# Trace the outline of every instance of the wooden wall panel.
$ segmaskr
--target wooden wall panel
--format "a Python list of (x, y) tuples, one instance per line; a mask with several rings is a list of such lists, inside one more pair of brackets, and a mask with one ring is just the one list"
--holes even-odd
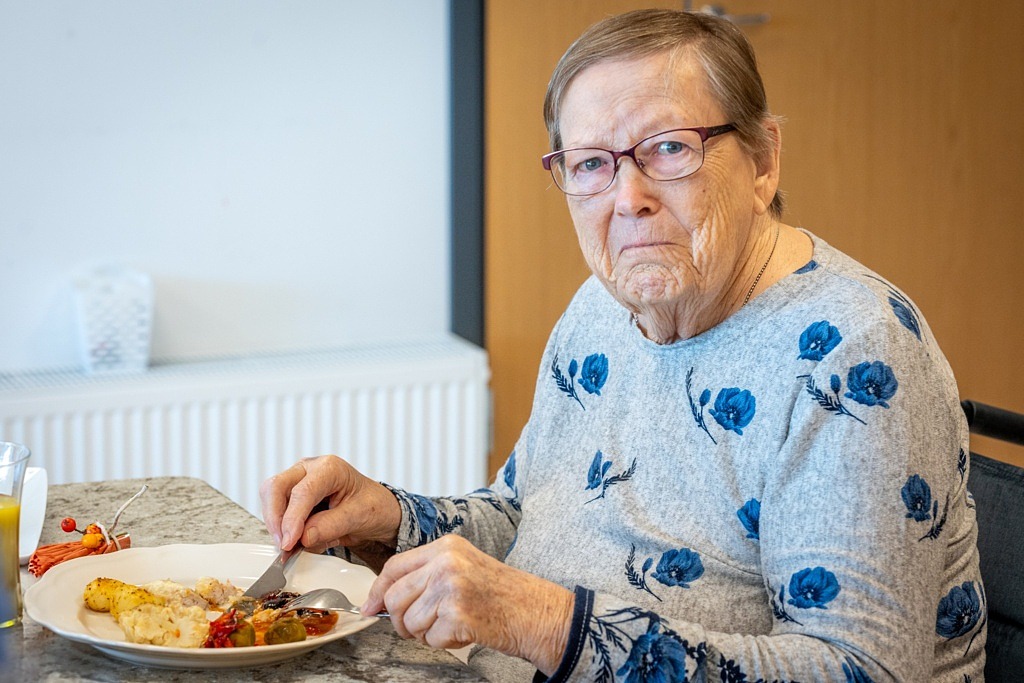
[[(1024, 324), (1019, 313), (1024, 287), (1024, 45), (1024, 3), (1006, 0), (975, 4), (946, 0), (927, 3), (866, 0), (855, 3), (822, 3), (811, 0), (734, 0), (723, 4), (733, 14), (770, 12), (769, 24), (745, 28), (757, 51), (772, 110), (784, 116), (782, 186), (788, 196), (787, 223), (806, 227), (895, 282), (911, 296), (927, 318), (958, 379), (961, 396), (1024, 412)], [(605, 15), (642, 6), (683, 4), (612, 1), (495, 0), (487, 4), (486, 53), (486, 337), (494, 374), (495, 444), (490, 463), (492, 472), (504, 461), (528, 415), (540, 353), (553, 324), (586, 273), (562, 197), (541, 170), (538, 159), (548, 148), (540, 110), (547, 80), (558, 57), (583, 28)], [(978, 438), (975, 449), (1024, 465), (1022, 450)]]

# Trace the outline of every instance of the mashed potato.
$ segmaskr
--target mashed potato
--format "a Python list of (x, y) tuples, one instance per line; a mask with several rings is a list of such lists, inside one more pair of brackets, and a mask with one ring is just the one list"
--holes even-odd
[(120, 614), (118, 620), (128, 642), (187, 648), (198, 648), (203, 645), (209, 632), (209, 623), (205, 609), (198, 606), (184, 606), (180, 604), (161, 605), (145, 604)]
[(222, 582), (210, 577), (200, 577), (196, 583), (196, 591), (214, 608), (221, 610), (227, 610), (232, 606), (235, 600), (243, 594), (243, 590), (235, 586), (229, 581)]
[(165, 599), (168, 604), (175, 604), (185, 607), (197, 606), (205, 610), (210, 608), (209, 602), (200, 593), (181, 584), (168, 580), (160, 580), (145, 584), (141, 587), (151, 593)]

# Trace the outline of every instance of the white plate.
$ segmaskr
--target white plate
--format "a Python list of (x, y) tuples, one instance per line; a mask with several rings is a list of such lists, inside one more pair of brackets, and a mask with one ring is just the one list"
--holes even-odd
[[(24, 602), (28, 617), (67, 639), (88, 644), (112, 657), (147, 666), (180, 669), (216, 669), (253, 666), (281, 661), (304, 653), (375, 624), (376, 618), (341, 614), (335, 628), (326, 634), (295, 643), (239, 648), (209, 649), (189, 649), (127, 643), (119, 626), (109, 614), (94, 612), (85, 607), (82, 595), (86, 585), (96, 577), (110, 577), (137, 585), (166, 578), (190, 586), (203, 575), (229, 581), (238, 587), (248, 587), (270, 564), (279, 552), (272, 546), (241, 544), (179, 545), (146, 548), (135, 547), (109, 554), (82, 557), (56, 565), (26, 591)], [(357, 605), (364, 600), (375, 577), (369, 569), (331, 556), (303, 553), (289, 571), (287, 590), (302, 592), (321, 587), (333, 587), (345, 592)]]
[(27, 467), (23, 480), (20, 510), (19, 537), (19, 548), (20, 564), (25, 565), (36, 548), (41, 534), (47, 503), (48, 479), (46, 469), (37, 467)]

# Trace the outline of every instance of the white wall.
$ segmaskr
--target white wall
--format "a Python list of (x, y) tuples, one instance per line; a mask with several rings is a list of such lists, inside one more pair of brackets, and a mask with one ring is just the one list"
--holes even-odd
[(448, 325), (448, 33), (446, 0), (102, 0), (0, 0), (0, 372), (75, 366), (80, 362), (71, 279), (77, 270), (100, 263), (120, 261), (151, 274), (155, 285), (154, 359), (340, 346), (444, 333)]

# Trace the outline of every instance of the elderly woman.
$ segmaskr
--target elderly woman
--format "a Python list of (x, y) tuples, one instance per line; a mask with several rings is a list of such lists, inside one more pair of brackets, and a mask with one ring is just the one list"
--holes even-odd
[[(368, 613), (387, 607), (397, 632), (440, 648), (478, 644), (470, 663), (496, 679), (527, 680), (536, 673), (554, 680), (981, 681), (986, 637), (985, 600), (978, 564), (975, 514), (967, 486), (968, 433), (951, 371), (915, 305), (893, 285), (808, 232), (780, 223), (780, 129), (769, 112), (751, 46), (727, 20), (675, 11), (645, 10), (607, 19), (588, 30), (562, 57), (550, 82), (544, 111), (553, 151), (542, 160), (566, 198), (584, 256), (592, 271), (552, 333), (542, 361), (531, 418), (493, 486), (460, 498), (426, 498), (371, 481), (334, 456), (305, 460), (264, 483), (262, 494), (266, 523), (283, 548), (346, 546), (382, 569), (363, 608)], [(306, 516), (326, 496), (331, 509)]]

